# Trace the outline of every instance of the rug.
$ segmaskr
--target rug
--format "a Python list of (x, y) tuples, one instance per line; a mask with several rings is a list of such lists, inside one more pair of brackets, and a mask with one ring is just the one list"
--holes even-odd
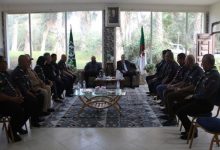
[(110, 127), (108, 128), (115, 127), (161, 127), (164, 121), (164, 120), (159, 119), (159, 116), (164, 115), (160, 110), (158, 105), (155, 102), (152, 97), (147, 96), (146, 91), (147, 88), (146, 85), (142, 85), (138, 88), (133, 89), (127, 88), (123, 89), (126, 91), (126, 96), (122, 96), (119, 102), (121, 109), (121, 115), (117, 113), (117, 111), (112, 107), (102, 110), (98, 110), (87, 107), (78, 117), (78, 113), (82, 105), (82, 103), (77, 96), (70, 98), (66, 98), (62, 104), (54, 104), (55, 112), (49, 116), (45, 118), (45, 120), (42, 124), (43, 127), (62, 127), (69, 128), (73, 127), (73, 128), (77, 127), (81, 128), (86, 127)]

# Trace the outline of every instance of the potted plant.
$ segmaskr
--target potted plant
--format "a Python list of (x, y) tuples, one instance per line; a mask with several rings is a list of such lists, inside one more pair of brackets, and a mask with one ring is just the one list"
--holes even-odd
[(147, 64), (144, 69), (145, 69), (148, 75), (151, 75), (155, 73), (155, 65), (153, 64)]

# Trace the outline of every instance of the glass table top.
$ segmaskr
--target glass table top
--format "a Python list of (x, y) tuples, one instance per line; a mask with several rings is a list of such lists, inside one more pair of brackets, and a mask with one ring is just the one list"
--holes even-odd
[(75, 89), (74, 94), (76, 96), (122, 96), (126, 95), (126, 92), (124, 90), (120, 89)]

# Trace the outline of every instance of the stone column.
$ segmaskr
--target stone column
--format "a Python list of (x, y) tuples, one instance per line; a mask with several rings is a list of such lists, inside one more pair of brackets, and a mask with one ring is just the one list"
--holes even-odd
[(103, 66), (105, 67), (106, 62), (111, 61), (109, 60), (112, 55), (114, 58), (115, 48), (115, 27), (105, 27), (105, 9), (103, 12)]

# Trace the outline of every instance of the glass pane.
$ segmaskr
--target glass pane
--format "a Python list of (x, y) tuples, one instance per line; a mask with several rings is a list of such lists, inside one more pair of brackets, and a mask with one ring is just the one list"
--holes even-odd
[(216, 22), (213, 27), (212, 32), (220, 32), (220, 23), (218, 23)]
[(213, 48), (215, 59), (215, 63), (218, 70), (220, 71), (220, 33), (215, 33), (217, 34), (213, 34), (213, 44), (214, 50)]
[(189, 53), (196, 55), (196, 42), (197, 34), (202, 33), (204, 33), (204, 13), (188, 13), (188, 30), (186, 36), (186, 48), (188, 49)]
[(141, 28), (143, 25), (144, 32), (145, 44), (145, 48), (147, 52), (147, 56), (149, 56), (150, 40), (150, 26), (151, 18), (150, 20), (151, 13), (149, 12), (137, 12), (127, 11), (123, 11), (120, 13), (121, 21), (121, 26), (117, 28), (116, 29), (116, 61), (120, 60), (122, 54), (125, 54), (126, 58), (130, 61), (134, 63), (138, 66), (138, 60), (140, 53), (140, 42), (141, 32)]
[(6, 29), (7, 35), (7, 43), (8, 61), (8, 65), (10, 69), (14, 69), (17, 65), (19, 55), (24, 54), (30, 54), (29, 32), (29, 23), (28, 14), (8, 14), (7, 17), (7, 25)]
[(161, 60), (161, 51), (165, 49), (171, 49), (175, 55), (175, 59), (178, 53), (185, 53), (186, 47), (185, 41), (186, 25), (186, 13), (178, 12), (153, 12), (152, 25), (153, 29), (152, 42), (152, 59), (155, 63)]
[(65, 14), (60, 12), (58, 13), (37, 13), (31, 14), (31, 21), (32, 49), (32, 57), (34, 58), (33, 65), (34, 67), (38, 57), (42, 55), (46, 52), (49, 52), (50, 54), (54, 53), (57, 54), (57, 58), (58, 62), (62, 54), (66, 54), (65, 39)]
[(77, 12), (68, 12), (67, 15), (67, 42), (69, 40), (70, 26), (72, 26), (73, 37), (75, 48), (75, 52), (77, 67), (77, 69), (83, 69), (86, 64), (86, 63), (90, 61), (91, 56), (95, 55), (98, 62), (102, 62), (102, 11), (79, 11)]

